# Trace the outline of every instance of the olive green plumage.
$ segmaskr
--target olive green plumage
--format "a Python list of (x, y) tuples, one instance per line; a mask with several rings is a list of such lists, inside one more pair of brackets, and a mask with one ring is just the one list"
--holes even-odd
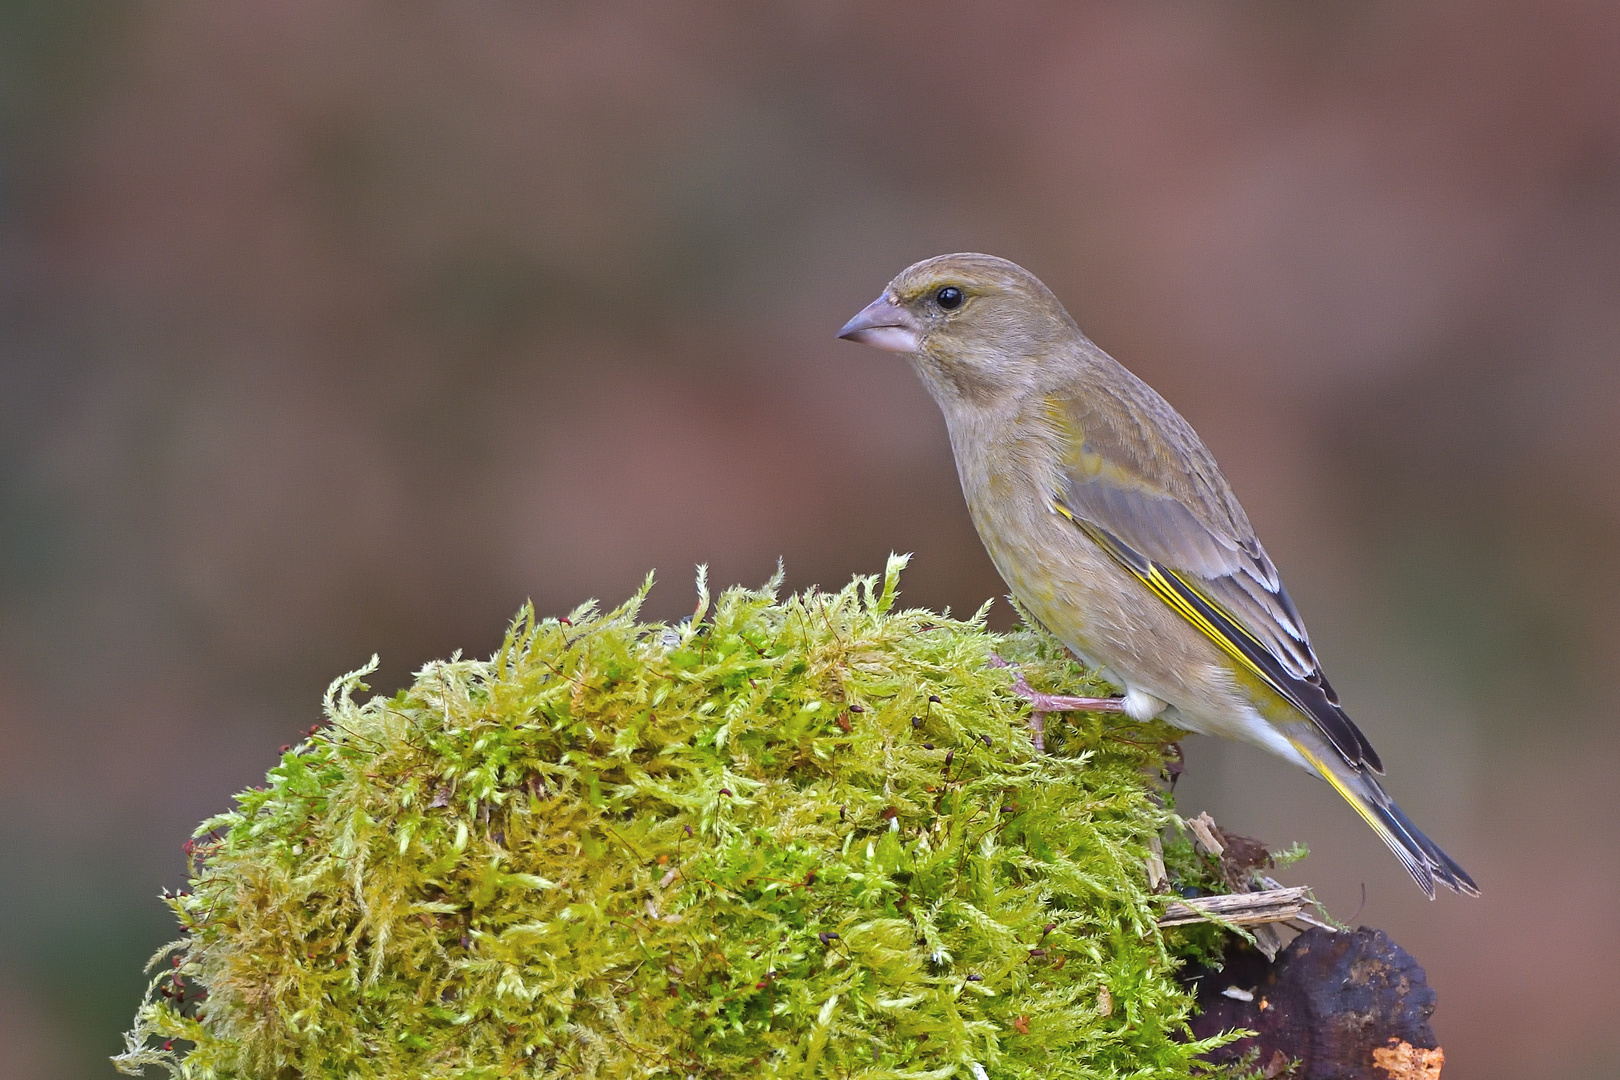
[(1383, 765), (1325, 680), (1302, 621), (1224, 475), (1195, 431), (1161, 396), (1087, 339), (1051, 292), (1024, 268), (993, 256), (955, 253), (909, 266), (840, 335), (907, 356), (943, 412), (970, 513), (992, 559), (1017, 598), (1072, 649), (1125, 688), (1125, 711), (1140, 719), (1158, 716), (1181, 728), (1251, 742), (1322, 777), (1344, 796), (1395, 853), (1430, 897), (1435, 881), (1477, 895), (1469, 875), (1412, 824), (1376, 782)]

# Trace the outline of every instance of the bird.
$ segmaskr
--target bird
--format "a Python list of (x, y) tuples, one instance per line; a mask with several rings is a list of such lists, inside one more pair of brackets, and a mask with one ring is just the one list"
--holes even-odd
[(1253, 744), (1327, 781), (1384, 841), (1431, 900), (1437, 882), (1465, 895), (1480, 894), (1472, 878), (1409, 819), (1378, 782), (1385, 766), (1327, 681), (1299, 612), (1214, 457), (1192, 427), (1164, 398), (1088, 338), (1052, 292), (1033, 274), (1009, 260), (975, 252), (927, 258), (905, 269), (841, 329), (838, 337), (906, 356), (944, 416), (968, 511), (990, 557), (1016, 600), (1075, 654), (1124, 691), (1118, 709), (1140, 723), (1156, 717), (1179, 729)]

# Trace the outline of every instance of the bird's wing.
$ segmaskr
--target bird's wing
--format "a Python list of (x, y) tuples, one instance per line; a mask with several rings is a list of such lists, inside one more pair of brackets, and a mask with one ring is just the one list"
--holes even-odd
[(1135, 378), (1113, 397), (1089, 390), (1084, 399), (1047, 398), (1046, 417), (1066, 451), (1053, 505), (1178, 613), (1310, 718), (1348, 763), (1382, 772), (1381, 762), (1368, 741), (1340, 707), (1312, 649), (1302, 619), (1210, 453), (1190, 426), (1145, 384)]

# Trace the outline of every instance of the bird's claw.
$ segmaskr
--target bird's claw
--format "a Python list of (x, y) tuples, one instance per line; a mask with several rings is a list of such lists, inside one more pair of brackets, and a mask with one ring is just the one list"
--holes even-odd
[(1044, 718), (1047, 713), (1077, 711), (1110, 712), (1124, 712), (1123, 699), (1115, 697), (1087, 697), (1046, 694), (1033, 689), (1017, 666), (1011, 664), (997, 654), (991, 653), (990, 664), (995, 667), (1009, 667), (1014, 673), (1013, 692), (1030, 701), (1032, 710), (1030, 720), (1032, 742), (1036, 750), (1044, 753)]

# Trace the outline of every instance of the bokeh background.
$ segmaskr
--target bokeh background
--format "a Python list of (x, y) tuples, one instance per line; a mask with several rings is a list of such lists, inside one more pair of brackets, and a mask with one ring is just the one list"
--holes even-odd
[(907, 600), (964, 613), (1004, 591), (967, 522), (937, 411), (900, 359), (833, 340), (838, 326), (913, 259), (965, 248), (1011, 256), (1043, 276), (1093, 336), (1178, 405), (1215, 449), (1308, 619), (1336, 686), (1392, 767), (1389, 787), (1484, 886), (1484, 899), (1425, 902), (1387, 852), (1323, 786), (1249, 751), (1191, 740), (1181, 807), (1276, 844), (1303, 839), (1315, 854), (1295, 870), (1341, 917), (1386, 928), (1427, 966), (1451, 1075), (1476, 1079), (1620, 1077), (1619, 740), (1611, 682), (1620, 649), (1620, 6), (1599, 2), (1148, 4), (605, 3), (6, 0), (0, 13), (0, 696), (0, 1074), (20, 1080), (108, 1077), (152, 952), (175, 933), (157, 892), (183, 883), (182, 841), (314, 721), (326, 682), (380, 651), (382, 692), (453, 649), (486, 654), (525, 597), (547, 613), (624, 597), (655, 567), (654, 618), (690, 610), (694, 563), (723, 583), (760, 584), (784, 557), (790, 587), (837, 584), (912, 550)]

